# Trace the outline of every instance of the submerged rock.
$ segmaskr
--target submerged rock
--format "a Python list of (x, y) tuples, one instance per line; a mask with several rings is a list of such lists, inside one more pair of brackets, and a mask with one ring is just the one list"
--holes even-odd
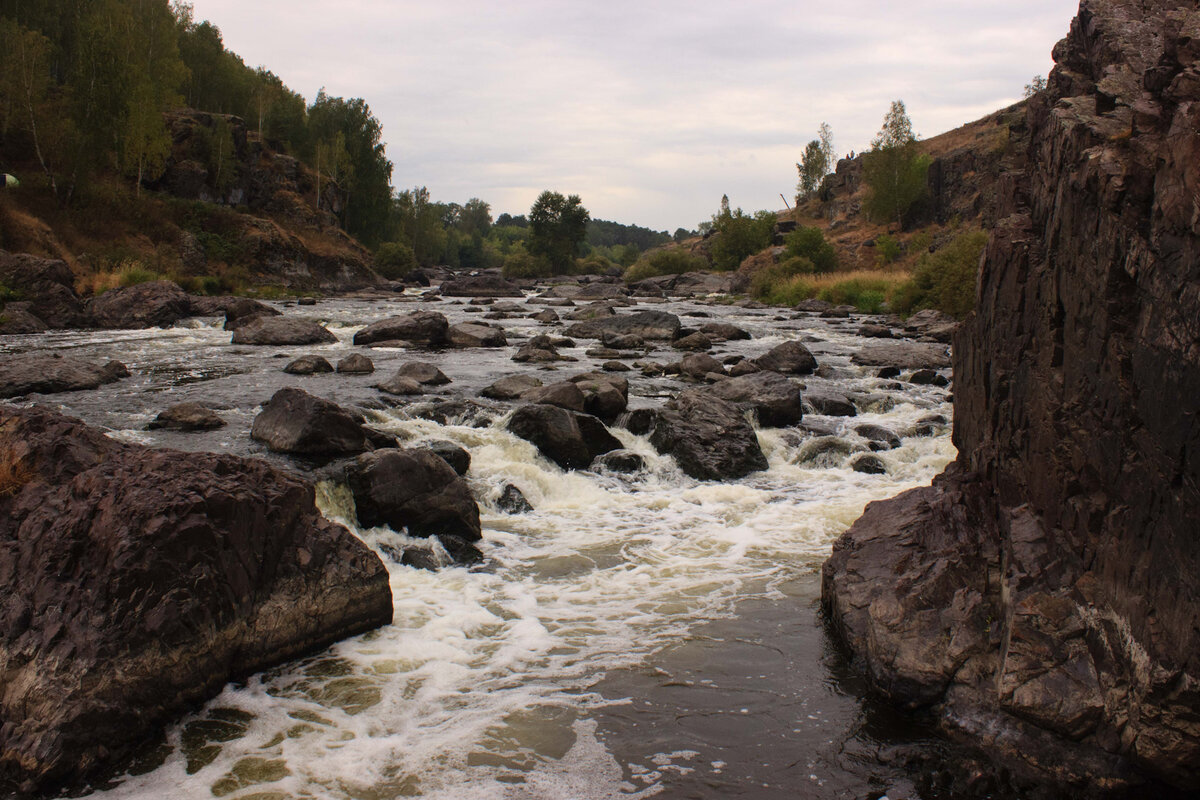
[(22, 482), (0, 498), (0, 656), (5, 690), (0, 696), (0, 783), (32, 793), (76, 785), (129, 756), (162, 725), (220, 691), (227, 683), (391, 621), (392, 605), (387, 573), (377, 557), (351, 533), (324, 518), (315, 507), (313, 486), (260, 460), (223, 455), (155, 449), (117, 442), (73, 419), (44, 410), (0, 408), (0, 451), (11, 454)]
[(130, 376), (128, 369), (119, 361), (110, 361), (104, 364), (97, 364), (76, 356), (66, 356), (55, 353), (33, 352), (23, 354), (7, 355), (0, 362), (0, 397), (14, 397), (32, 393), (51, 394), (60, 392), (89, 390)]
[(506, 514), (519, 514), (532, 512), (534, 509), (520, 489), (510, 483), (504, 486), (496, 502), (497, 508)]

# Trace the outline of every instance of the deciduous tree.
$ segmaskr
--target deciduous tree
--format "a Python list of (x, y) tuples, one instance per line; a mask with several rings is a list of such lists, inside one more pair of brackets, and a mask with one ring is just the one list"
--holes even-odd
[(581, 245), (586, 239), (588, 222), (590, 217), (588, 210), (582, 206), (580, 197), (576, 194), (565, 197), (559, 193), (547, 190), (538, 197), (529, 213), (529, 233), (526, 246), (531, 254), (544, 257), (550, 262), (552, 270), (558, 275), (569, 271)]
[(894, 221), (903, 228), (905, 216), (927, 192), (926, 178), (930, 159), (918, 151), (915, 136), (903, 102), (898, 100), (893, 102), (881, 129), (872, 142), (872, 150), (863, 154), (863, 177), (870, 190), (864, 204), (865, 209), (870, 217), (880, 221)]

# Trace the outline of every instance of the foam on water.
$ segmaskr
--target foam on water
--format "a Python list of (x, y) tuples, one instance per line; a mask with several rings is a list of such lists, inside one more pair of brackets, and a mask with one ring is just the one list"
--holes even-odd
[[(955, 455), (947, 437), (904, 439), (904, 447), (880, 454), (890, 474), (865, 476), (844, 466), (822, 469), (795, 463), (796, 448), (782, 431), (759, 432), (771, 469), (728, 484), (699, 482), (684, 476), (643, 438), (616, 429), (622, 443), (647, 458), (648, 470), (637, 477), (561, 471), (498, 424), (482, 429), (405, 419), (399, 412), (376, 412), (377, 425), (417, 439), (450, 439), (471, 449), (469, 480), (482, 505), (487, 569), (450, 568), (434, 573), (398, 565), (384, 554), (396, 608), (392, 626), (340, 643), (319, 656), (278, 668), (226, 691), (170, 731), (171, 756), (151, 773), (132, 777), (96, 797), (379, 798), (646, 797), (658, 790), (663, 766), (653, 767), (632, 786), (598, 739), (586, 711), (603, 700), (589, 691), (607, 670), (640, 664), (705, 620), (729, 614), (740, 592), (818, 568), (834, 537), (859, 515), (865, 503), (926, 482)], [(318, 501), (327, 516), (349, 527), (375, 549), (405, 544), (405, 535), (386, 528), (359, 529), (354, 523), (353, 501), (345, 489), (322, 483)], [(486, 504), (506, 482), (518, 486), (536, 510), (511, 517)], [(857, 417), (903, 429), (930, 409), (905, 403), (886, 414)]]

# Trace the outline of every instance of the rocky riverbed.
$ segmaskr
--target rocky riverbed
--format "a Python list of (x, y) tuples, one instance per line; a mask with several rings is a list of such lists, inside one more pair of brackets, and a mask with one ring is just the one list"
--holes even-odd
[[(702, 298), (628, 298), (610, 284), (600, 303), (579, 296), (580, 286), (520, 291), (516, 297), (443, 297), (418, 291), (321, 301), (315, 307), (278, 304), (243, 315), (186, 317), (164, 328), (49, 331), (0, 338), (0, 382), (13, 408), (43, 407), (80, 418), (116, 445), (246, 457), (315, 483), (318, 508), (372, 549), (389, 574), (394, 623), (230, 686), (142, 747), (130, 774), (95, 788), (102, 795), (151, 798), (169, 790), (243, 797), (476, 796), (633, 796), (709, 784), (698, 796), (724, 797), (804, 780), (815, 797), (865, 796), (929, 776), (912, 756), (936, 747), (905, 725), (862, 731), (863, 702), (832, 687), (836, 671), (819, 633), (815, 601), (818, 569), (832, 541), (871, 501), (926, 482), (952, 459), (948, 346), (885, 319), (727, 305)], [(784, 609), (802, 634), (784, 648), (795, 668), (758, 671), (744, 647), (778, 648), (779, 611)], [(65, 365), (100, 368), (106, 378), (72, 392), (28, 381)], [(763, 735), (807, 766), (765, 779), (750, 739)], [(653, 712), (689, 685), (705, 707), (683, 723)], [(733, 683), (780, 700), (787, 712), (739, 699)], [(874, 757), (839, 756), (847, 744)]]

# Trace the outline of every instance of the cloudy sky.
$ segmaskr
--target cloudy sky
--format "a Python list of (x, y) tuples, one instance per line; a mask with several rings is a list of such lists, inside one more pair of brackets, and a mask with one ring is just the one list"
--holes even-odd
[(743, 0), (736, 2), (657, 0), (337, 0), (193, 0), (196, 19), (208, 19), (221, 29), (227, 46), (252, 66), (264, 65), (311, 101), (322, 86), (332, 96), (363, 97), (381, 122), (397, 188), (427, 185), (434, 200), (460, 203), (477, 196), (491, 203), (493, 212), (525, 213), (542, 189), (579, 194), (594, 217), (666, 230), (692, 228), (715, 213), (722, 194), (747, 211), (781, 208), (780, 192), (792, 199), (797, 178), (794, 164), (822, 121), (831, 124), (839, 154), (866, 147), (893, 99), (903, 99), (920, 137), (936, 135), (1016, 101), (1033, 75), (1049, 72), (1051, 48), (1067, 31), (1078, 0), (910, 0), (904, 3), (861, 0)]

